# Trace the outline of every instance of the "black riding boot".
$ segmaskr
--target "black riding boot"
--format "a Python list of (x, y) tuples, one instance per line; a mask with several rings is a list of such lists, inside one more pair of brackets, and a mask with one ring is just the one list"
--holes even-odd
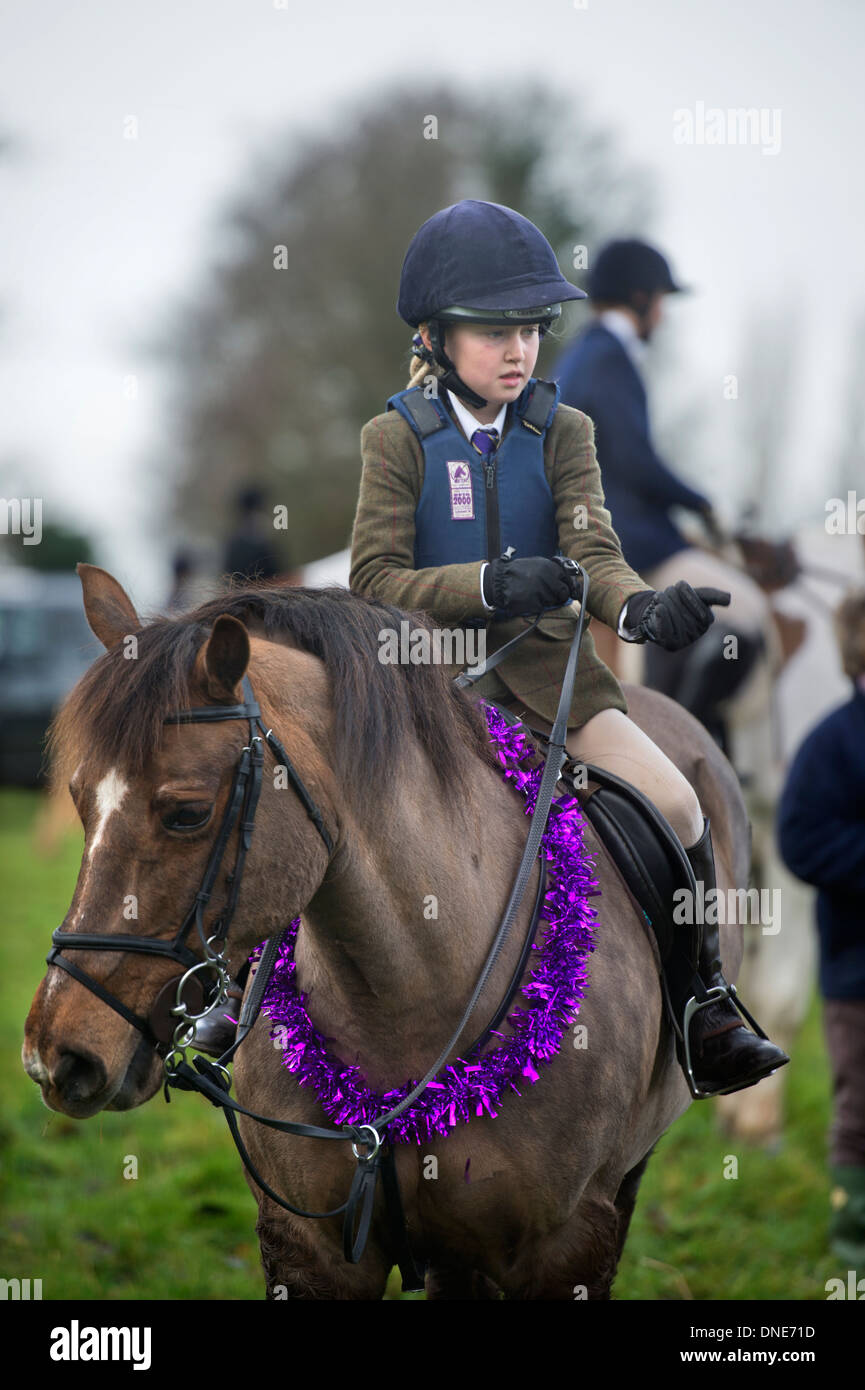
[[(676, 945), (664, 968), (670, 1001), (675, 1015), (677, 1054), (695, 1099), (747, 1088), (789, 1061), (788, 1055), (770, 1041), (722, 975), (718, 924), (704, 922), (696, 973), (681, 942)], [(697, 882), (703, 884), (704, 900), (717, 885), (709, 821), (705, 817), (703, 834), (693, 847), (685, 849)], [(691, 1075), (683, 1038), (687, 1020)], [(757, 1031), (746, 1029), (741, 1014), (746, 1017)], [(699, 1007), (717, 991), (713, 1001)]]

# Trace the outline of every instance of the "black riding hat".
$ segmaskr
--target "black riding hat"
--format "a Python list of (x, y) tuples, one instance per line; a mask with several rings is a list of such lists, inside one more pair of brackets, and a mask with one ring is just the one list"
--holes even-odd
[(660, 291), (667, 293), (688, 292), (685, 288), (675, 282), (668, 262), (660, 252), (648, 244), (637, 239), (623, 239), (609, 242), (601, 250), (590, 273), (588, 282), (589, 294), (592, 299), (609, 302), (628, 303), (635, 292), (650, 294)]

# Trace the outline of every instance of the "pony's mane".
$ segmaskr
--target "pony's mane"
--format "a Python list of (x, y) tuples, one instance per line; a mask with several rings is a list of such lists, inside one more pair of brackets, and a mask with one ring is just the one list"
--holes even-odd
[[(369, 809), (392, 788), (406, 740), (416, 738), (434, 768), (448, 805), (455, 807), (468, 790), (467, 774), (472, 754), (500, 772), (482, 711), (469, 693), (454, 688), (443, 664), (383, 663), (379, 658), (381, 629), (399, 630), (402, 620), (433, 632), (434, 626), (424, 614), (408, 612), (339, 587), (316, 588), (255, 586), (228, 590), (184, 615), (157, 616), (137, 632), (137, 658), (125, 659), (122, 642), (101, 655), (73, 688), (50, 727), (47, 746), (53, 786), (61, 788), (84, 756), (102, 769), (119, 764), (133, 776), (142, 772), (162, 741), (164, 716), (191, 704), (190, 681), (197, 653), (220, 614), (231, 614), (267, 640), (288, 643), (320, 658), (329, 672), (332, 701), (340, 716), (333, 721), (333, 765), (340, 783), (351, 784), (353, 805)], [(253, 688), (272, 698), (264, 675), (250, 666)]]

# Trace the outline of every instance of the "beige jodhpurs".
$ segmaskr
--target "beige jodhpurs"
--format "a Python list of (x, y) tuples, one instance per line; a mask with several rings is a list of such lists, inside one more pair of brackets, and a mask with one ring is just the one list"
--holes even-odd
[[(578, 729), (569, 730), (566, 739), (566, 750), (578, 760), (596, 764), (632, 783), (658, 807), (686, 848), (696, 843), (703, 831), (703, 815), (698, 798), (692, 786), (675, 765), (638, 725), (619, 709), (605, 709), (596, 714)], [(525, 721), (546, 734), (552, 729), (549, 723), (532, 714)]]

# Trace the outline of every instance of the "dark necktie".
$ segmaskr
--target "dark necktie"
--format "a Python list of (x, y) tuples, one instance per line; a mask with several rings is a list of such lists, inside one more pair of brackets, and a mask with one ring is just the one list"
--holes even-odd
[(485, 458), (495, 451), (498, 445), (499, 431), (494, 428), (479, 428), (471, 435), (471, 445)]

